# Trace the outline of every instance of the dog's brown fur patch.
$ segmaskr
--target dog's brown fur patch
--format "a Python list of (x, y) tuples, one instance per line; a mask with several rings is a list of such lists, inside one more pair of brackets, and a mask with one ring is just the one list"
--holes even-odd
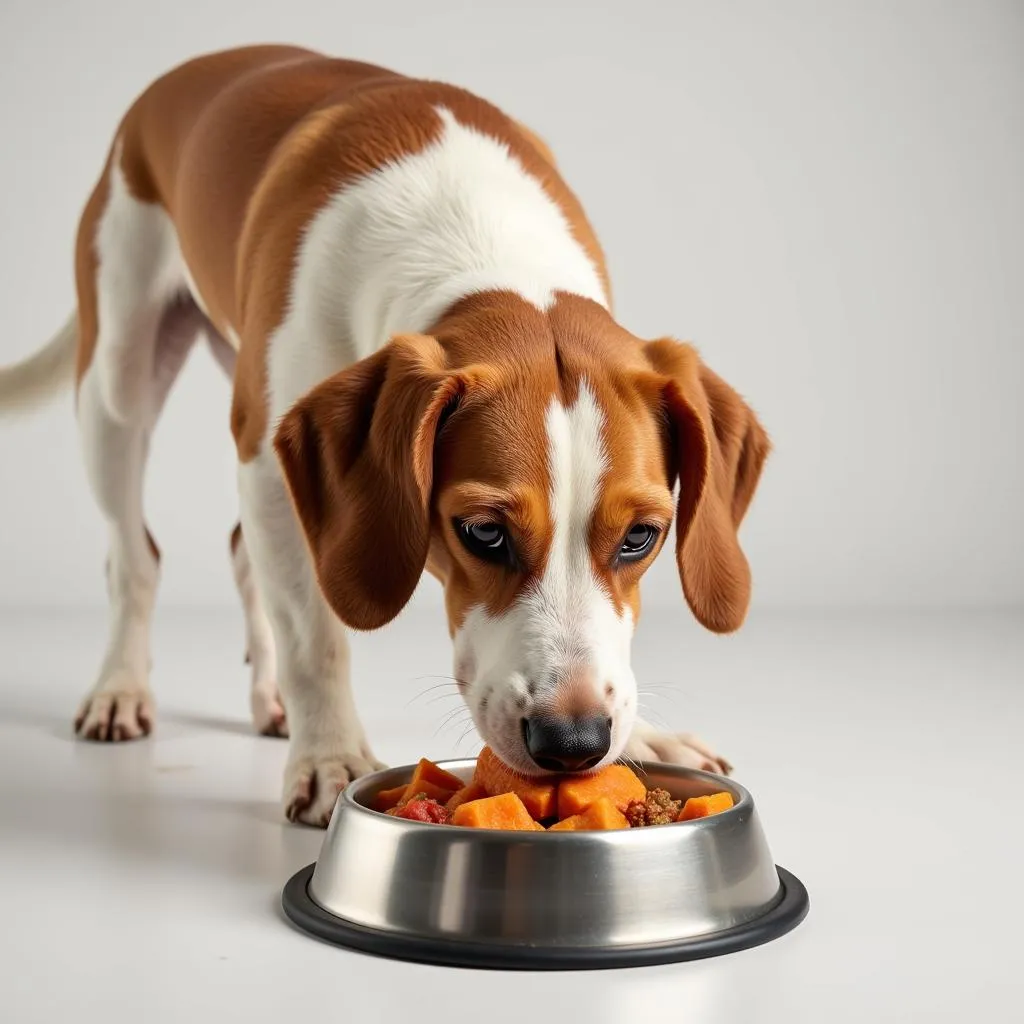
[[(484, 101), (454, 86), (411, 79), (374, 65), (335, 59), (295, 47), (257, 46), (209, 54), (175, 68), (153, 83), (134, 103), (118, 129), (122, 170), (134, 198), (162, 205), (173, 220), (184, 257), (213, 324), (224, 337), (237, 336), (240, 345), (232, 409), (232, 427), (241, 460), (248, 461), (260, 451), (266, 435), (266, 345), (284, 317), (298, 245), (305, 227), (333, 193), (384, 164), (419, 151), (437, 139), (443, 126), (435, 107), (445, 105), (459, 121), (501, 141), (562, 209), (573, 232), (608, 286), (603, 253), (578, 201), (556, 171), (548, 146), (528, 129)], [(81, 334), (79, 376), (88, 366), (96, 339), (94, 229), (106, 202), (106, 170), (81, 220), (78, 264)]]

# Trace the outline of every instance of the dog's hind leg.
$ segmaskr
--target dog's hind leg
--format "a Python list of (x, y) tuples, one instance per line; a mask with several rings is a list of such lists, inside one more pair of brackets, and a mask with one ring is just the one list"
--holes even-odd
[(79, 306), (79, 338), (77, 415), (87, 476), (109, 530), (107, 572), (110, 618), (107, 646), (96, 683), (81, 705), (75, 721), (76, 732), (84, 738), (102, 741), (130, 740), (148, 733), (153, 723), (153, 704), (148, 681), (150, 665), (150, 622), (159, 576), (159, 553), (143, 518), (143, 479), (151, 431), (194, 338), (199, 323), (191, 300), (183, 297), (180, 254), (169, 218), (159, 206), (139, 201), (131, 195), (119, 169), (117, 150), (86, 208), (80, 225), (76, 265)]

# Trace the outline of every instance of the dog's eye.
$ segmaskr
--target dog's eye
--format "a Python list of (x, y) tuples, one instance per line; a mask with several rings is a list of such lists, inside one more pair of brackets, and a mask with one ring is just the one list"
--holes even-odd
[(484, 560), (497, 563), (511, 564), (512, 560), (511, 546), (505, 530), (501, 525), (494, 523), (470, 523), (455, 521), (454, 526), (463, 544), (471, 553)]
[(660, 532), (658, 528), (647, 524), (640, 523), (632, 526), (625, 536), (619, 551), (619, 560), (623, 562), (638, 561), (648, 554), (656, 542)]

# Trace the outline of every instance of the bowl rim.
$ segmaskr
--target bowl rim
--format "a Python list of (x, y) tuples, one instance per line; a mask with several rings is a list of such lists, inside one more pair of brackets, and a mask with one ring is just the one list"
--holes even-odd
[[(729, 777), (673, 764), (653, 761), (636, 761), (626, 766), (646, 772), (647, 768), (686, 778), (696, 778), (708, 781), (730, 792), (734, 799), (733, 806), (722, 812), (682, 822), (669, 822), (665, 824), (624, 829), (569, 831), (492, 829), (488, 828), (459, 829), (450, 835), (464, 838), (468, 834), (519, 842), (545, 837), (545, 841), (592, 841), (594, 837), (601, 837), (602, 841), (637, 841), (624, 838), (632, 834), (645, 834), (671, 827), (688, 826), (692, 828), (720, 827), (730, 823), (745, 811), (753, 809), (754, 803), (751, 793), (742, 785)], [(416, 827), (436, 830), (446, 828), (437, 823), (401, 818), (377, 810), (358, 800), (358, 796), (373, 787), (375, 781), (388, 774), (407, 771), (411, 774), (417, 768), (415, 763), (384, 768), (356, 779), (340, 792), (335, 810), (336, 815), (343, 803), (350, 811), (369, 814), (398, 828)], [(432, 762), (446, 772), (476, 766), (477, 756)]]

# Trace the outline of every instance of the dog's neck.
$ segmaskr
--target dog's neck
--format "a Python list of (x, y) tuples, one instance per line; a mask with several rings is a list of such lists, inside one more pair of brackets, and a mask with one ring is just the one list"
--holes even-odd
[(315, 262), (331, 268), (336, 284), (332, 294), (338, 313), (347, 317), (348, 332), (359, 358), (371, 354), (397, 332), (424, 332), (464, 296), (490, 291), (511, 291), (542, 310), (553, 304), (557, 292), (572, 292), (607, 307), (608, 301), (598, 270), (574, 236), (564, 215), (537, 179), (527, 174), (502, 143), (456, 121), (447, 110), (440, 109), (446, 127), (440, 138), (426, 149), (390, 165), (337, 197), (308, 239), (307, 248), (345, 238), (334, 259)]

